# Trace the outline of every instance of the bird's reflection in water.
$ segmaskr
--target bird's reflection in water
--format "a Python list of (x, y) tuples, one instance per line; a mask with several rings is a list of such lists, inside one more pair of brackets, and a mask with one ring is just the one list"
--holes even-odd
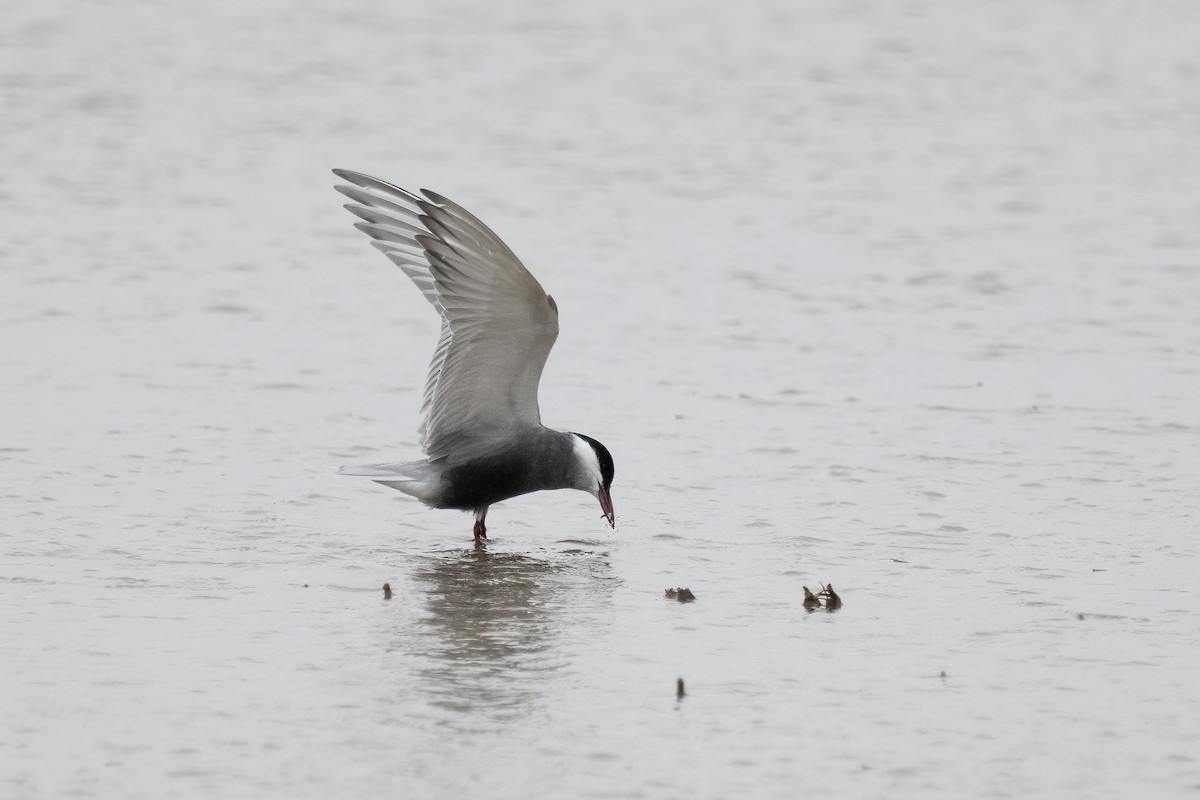
[(435, 556), (414, 571), (413, 579), (426, 587), (428, 617), (423, 620), (433, 635), (426, 654), (432, 662), (421, 672), (437, 706), (456, 713), (449, 723), (455, 727), (482, 728), (526, 715), (535, 705), (547, 681), (569, 664), (568, 654), (556, 647), (555, 638), (563, 623), (562, 615), (573, 591), (597, 599), (587, 586), (607, 594), (611, 584), (606, 557), (601, 553), (576, 551), (543, 559), (515, 553), (490, 553), (483, 547)]

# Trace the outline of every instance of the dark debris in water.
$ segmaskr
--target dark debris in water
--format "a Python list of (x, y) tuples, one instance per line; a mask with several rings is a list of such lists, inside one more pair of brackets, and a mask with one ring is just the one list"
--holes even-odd
[(676, 683), (676, 697), (677, 701), (681, 701), (686, 695), (685, 686), (683, 678), (679, 676)]
[(386, 601), (392, 599), (392, 590), (389, 583), (385, 582), (383, 585), (383, 596)]
[(694, 594), (689, 588), (683, 587), (679, 587), (674, 589), (670, 588), (665, 590), (665, 597), (669, 599), (674, 599), (681, 603), (685, 603), (692, 602), (696, 599)]
[(816, 595), (806, 586), (802, 587), (804, 592), (803, 605), (806, 611), (811, 612), (821, 608), (829, 612), (836, 611), (842, 607), (842, 601), (839, 595), (834, 591), (831, 583), (827, 585), (820, 583), (821, 589)]

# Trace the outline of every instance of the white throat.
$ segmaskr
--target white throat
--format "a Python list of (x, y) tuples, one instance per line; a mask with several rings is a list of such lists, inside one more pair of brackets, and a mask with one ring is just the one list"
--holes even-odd
[(577, 487), (594, 495), (596, 495), (603, 481), (600, 463), (596, 452), (588, 442), (576, 434), (571, 434), (576, 460), (586, 481), (587, 485)]

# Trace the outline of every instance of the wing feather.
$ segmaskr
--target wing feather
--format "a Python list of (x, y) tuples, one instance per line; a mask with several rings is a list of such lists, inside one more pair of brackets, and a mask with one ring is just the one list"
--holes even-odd
[(373, 239), (373, 243), (415, 283), (442, 318), (441, 330), (425, 386), (420, 433), (422, 447), (431, 459), (452, 457), (506, 437), (522, 427), (541, 425), (536, 393), (544, 365), (558, 334), (558, 311), (553, 301), (502, 240), (475, 216), (438, 193), (423, 189), (420, 197), (384, 181), (357, 172), (334, 170), (335, 175), (352, 185), (337, 185), (336, 190), (353, 201), (344, 207), (361, 220), (354, 225)]

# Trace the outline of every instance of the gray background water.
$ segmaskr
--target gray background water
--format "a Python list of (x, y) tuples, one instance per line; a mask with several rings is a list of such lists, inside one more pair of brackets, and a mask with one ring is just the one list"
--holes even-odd
[[(1200, 703), (1196, 541), (1200, 431), (1200, 91), (1199, 7), (1190, 2), (612, 3), (96, 3), (5, 3), (1, 38), (0, 339), (0, 795), (7, 797), (1010, 797), (1194, 797), (1200, 787)], [(546, 422), (601, 438), (617, 457), (615, 534), (582, 493), (533, 495), (492, 509), (488, 551), (472, 551), (468, 516), (427, 510), (389, 490), (332, 474), (340, 463), (410, 456), (436, 320), (416, 290), (354, 231), (331, 186), (336, 165), (443, 192), (478, 213), (510, 243), (559, 302), (563, 329), (541, 392)], [(832, 580), (846, 603), (839, 613), (803, 613), (799, 587)], [(665, 601), (662, 589), (683, 584), (698, 595), (689, 606)]]

